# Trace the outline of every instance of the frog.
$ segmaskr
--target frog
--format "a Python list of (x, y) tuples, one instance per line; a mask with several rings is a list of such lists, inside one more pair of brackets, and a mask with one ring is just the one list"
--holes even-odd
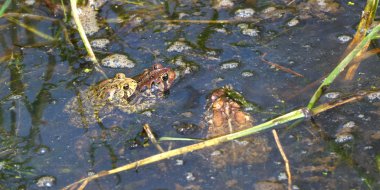
[[(212, 91), (208, 98), (208, 102), (204, 116), (204, 120), (202, 125), (206, 128), (206, 138), (208, 139), (224, 135), (246, 129), (254, 126), (255, 121), (253, 117), (243, 109), (248, 104), (241, 94), (237, 92), (230, 86), (226, 86)], [(228, 165), (249, 164), (262, 163), (266, 161), (272, 148), (268, 145), (268, 141), (265, 137), (257, 135), (252, 135), (247, 137), (231, 141), (218, 146), (216, 149), (210, 148), (214, 150), (207, 150), (207, 156), (212, 163), (212, 167), (220, 169)], [(241, 99), (237, 99), (238, 96)]]
[(173, 83), (176, 77), (175, 72), (169, 67), (165, 67), (158, 63), (156, 63), (150, 68), (145, 70), (141, 73), (133, 77), (133, 78), (138, 84), (136, 88), (136, 91), (132, 97), (130, 97), (131, 100), (128, 105), (123, 105), (118, 107), (123, 111), (129, 113), (141, 113), (145, 111), (153, 108), (156, 103), (160, 100), (162, 101), (165, 95), (169, 90)]
[(227, 86), (222, 88), (217, 89), (212, 92), (209, 99), (210, 100), (210, 104), (207, 111), (205, 115), (209, 127), (208, 130), (207, 137), (214, 137), (237, 131), (243, 129), (251, 127), (253, 123), (253, 118), (247, 113), (243, 111), (241, 106), (237, 102), (226, 95), (226, 90), (232, 90), (232, 88)]
[(168, 67), (163, 67), (161, 64), (157, 63), (150, 68), (152, 69), (146, 69), (140, 74), (132, 78), (139, 82), (138, 83), (137, 89), (140, 93), (147, 90), (153, 92), (151, 91), (157, 90), (160, 92), (164, 92), (168, 90), (171, 86), (176, 76), (175, 72), (170, 68)]
[(126, 77), (124, 73), (117, 73), (114, 77), (101, 81), (94, 85), (83, 91), (79, 91), (78, 95), (69, 101), (65, 106), (64, 111), (70, 115), (70, 123), (75, 126), (79, 128), (87, 128), (93, 124), (97, 122), (101, 122), (102, 119), (109, 116), (112, 111), (120, 106), (127, 105), (128, 103), (128, 98), (132, 96), (136, 90), (138, 84), (134, 79)]

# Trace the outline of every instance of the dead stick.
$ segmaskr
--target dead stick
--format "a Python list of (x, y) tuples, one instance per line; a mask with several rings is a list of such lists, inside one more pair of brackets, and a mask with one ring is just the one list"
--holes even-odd
[(148, 137), (153, 144), (159, 151), (160, 152), (162, 153), (165, 152), (163, 149), (158, 143), (152, 132), (152, 131), (149, 125), (148, 124), (144, 124), (143, 129), (144, 127), (145, 132), (146, 132)]
[(304, 77), (303, 75), (296, 72), (288, 68), (282, 66), (278, 64), (265, 60), (264, 57), (265, 57), (267, 53), (265, 53), (261, 56), (261, 60), (266, 63), (270, 65), (275, 67), (276, 68), (285, 72), (290, 73), (296, 76), (300, 77)]
[(85, 180), (78, 189), (79, 190), (84, 190), (84, 189), (88, 183), (88, 180)]
[(292, 178), (290, 168), (289, 162), (285, 153), (283, 149), (277, 133), (275, 129), (273, 129), (272, 132), (278, 148), (283, 159), (285, 163), (285, 168), (288, 178), (288, 190), (292, 190)]
[(368, 58), (373, 55), (380, 53), (380, 48), (376, 48), (365, 52), (361, 52), (361, 54), (354, 58), (353, 62), (349, 68), (348, 69), (346, 74), (344, 78), (346, 80), (352, 80), (355, 75), (357, 70), (360, 65), (361, 61), (362, 61)]

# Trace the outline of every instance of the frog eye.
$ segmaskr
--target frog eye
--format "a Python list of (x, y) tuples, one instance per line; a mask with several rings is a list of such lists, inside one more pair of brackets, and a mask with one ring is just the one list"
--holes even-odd
[(128, 90), (129, 89), (129, 85), (127, 84), (128, 85), (124, 85), (123, 88), (124, 90)]
[(164, 81), (167, 81), (169, 77), (167, 73), (165, 73), (162, 77), (163, 82)]

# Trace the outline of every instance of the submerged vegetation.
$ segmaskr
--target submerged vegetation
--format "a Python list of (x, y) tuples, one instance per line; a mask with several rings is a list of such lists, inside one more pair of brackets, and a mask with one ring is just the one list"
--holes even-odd
[[(93, 180), (113, 174), (118, 175), (101, 185), (122, 188), (151, 187), (165, 176), (156, 173), (186, 173), (185, 181), (171, 178), (164, 187), (180, 189), (206, 189), (210, 187), (266, 189), (262, 182), (272, 187), (293, 189), (350, 188), (358, 189), (364, 186), (372, 190), (379, 187), (377, 174), (379, 166), (378, 144), (371, 142), (379, 139), (379, 129), (360, 129), (349, 117), (353, 114), (362, 122), (358, 125), (376, 125), (377, 118), (370, 118), (369, 114), (378, 115), (379, 76), (363, 76), (365, 72), (373, 74), (379, 67), (358, 72), (359, 64), (378, 52), (376, 47), (370, 50), (371, 42), (378, 40), (380, 28), (374, 21), (379, 1), (368, 0), (353, 38), (344, 53), (340, 48), (347, 40), (328, 42), (337, 52), (319, 50), (318, 45), (324, 46), (326, 38), (320, 34), (303, 32), (329, 23), (342, 22), (339, 14), (349, 15), (352, 4), (345, 5), (333, 0), (280, 1), (278, 6), (275, 1), (236, 2), (227, 0), (216, 0), (209, 3), (198, 1), (120, 1), (95, 0), (66, 2), (50, 0), (14, 2), (6, 0), (0, 8), (0, 30), (5, 31), (1, 38), (0, 81), (5, 84), (0, 87), (0, 189), (13, 188), (25, 189), (57, 186), (66, 189), (83, 189), (93, 184)], [(261, 158), (264, 165), (280, 163), (281, 167), (274, 166), (251, 179), (244, 172), (260, 167), (259, 162), (248, 162), (243, 158), (234, 166), (226, 160), (235, 160), (239, 152), (263, 155), (246, 159)], [(276, 142), (268, 140), (265, 129), (273, 129), (291, 121), (297, 121), (276, 136)], [(157, 163), (158, 168), (141, 172), (145, 179), (122, 171), (141, 168), (150, 163)], [(182, 135), (170, 128), (171, 123), (185, 123), (183, 129), (196, 135)], [(210, 169), (215, 156), (224, 154), (226, 162)], [(157, 162), (181, 155), (174, 166)], [(224, 134), (209, 135), (211, 129), (223, 125)], [(337, 121), (346, 123), (333, 131), (323, 125), (337, 125)], [(365, 151), (374, 151), (355, 156), (353, 151), (364, 146)], [(337, 182), (339, 178), (354, 179), (346, 186)], [(188, 152), (199, 153), (201, 158), (186, 159)], [(240, 174), (231, 179), (222, 167)], [(357, 79), (350, 82), (336, 81), (348, 70), (345, 79)], [(263, 136), (261, 144), (243, 138), (261, 139), (253, 133)], [(292, 52), (298, 42), (302, 44), (302, 51)], [(82, 124), (96, 125), (95, 129), (87, 127), (74, 128)], [(263, 151), (248, 148), (249, 143), (260, 147)], [(337, 167), (341, 162), (350, 163), (341, 170)], [(272, 173), (284, 173), (286, 181)], [(365, 158), (368, 163), (357, 163), (358, 158)], [(281, 153), (273, 157), (275, 145)], [(324, 95), (328, 92), (337, 94), (329, 98)], [(98, 113), (106, 106), (105, 116)], [(338, 53), (343, 55), (340, 61), (335, 58)], [(324, 55), (337, 61), (325, 60)], [(355, 5), (355, 14), (361, 8)], [(166, 67), (156, 63), (171, 64)], [(310, 89), (316, 89), (312, 96)], [(239, 186), (239, 180), (246, 181)], [(304, 44), (303, 39), (311, 40)], [(348, 18), (346, 23), (353, 24)], [(334, 30), (343, 30), (334, 26)]]

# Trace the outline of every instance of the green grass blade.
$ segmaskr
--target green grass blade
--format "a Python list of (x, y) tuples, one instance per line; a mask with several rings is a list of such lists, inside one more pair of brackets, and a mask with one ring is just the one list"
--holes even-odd
[(0, 11), (0, 17), (2, 17), (4, 13), (9, 6), (11, 2), (11, 0), (6, 0), (4, 4), (1, 6)]
[(338, 65), (328, 76), (319, 87), (314, 94), (311, 99), (307, 107), (309, 109), (313, 108), (316, 102), (317, 102), (324, 91), (336, 78), (356, 56), (369, 41), (375, 38), (378, 34), (380, 30), (380, 24), (373, 28), (372, 31), (351, 51)]

